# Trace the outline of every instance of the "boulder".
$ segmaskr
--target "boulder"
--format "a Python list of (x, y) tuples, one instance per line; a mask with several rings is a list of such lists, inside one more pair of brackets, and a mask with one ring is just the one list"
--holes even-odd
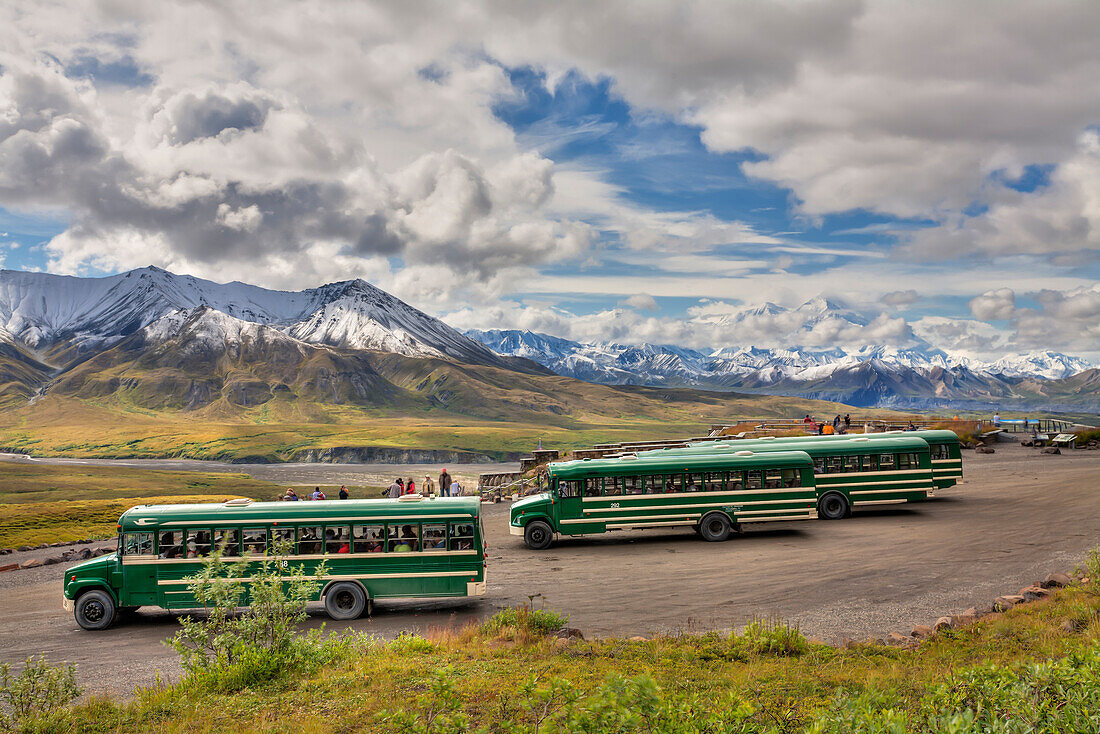
[(63, 559), (60, 557), (49, 557), (43, 560), (43, 565), (53, 565), (61, 563)]
[(56, 542), (49, 544), (49, 547), (53, 548), (60, 547), (61, 547), (66, 544), (62, 542)]
[(1062, 453), (1058, 447), (1047, 447), (1042, 449), (1041, 454), (1048, 454), (1059, 455)]
[(25, 561), (20, 564), (20, 568), (24, 569), (31, 568), (40, 567), (44, 565), (42, 560), (38, 559), (30, 559)]
[(953, 616), (952, 621), (954, 627), (959, 627), (968, 626), (975, 623), (980, 616), (975, 608), (971, 607), (960, 615)]
[(995, 454), (995, 449), (989, 447), (981, 446), (975, 449), (975, 453), (986, 454)]
[(901, 646), (909, 644), (912, 640), (911, 637), (895, 632), (890, 632), (885, 637), (885, 644), (892, 646)]
[(77, 554), (81, 560), (86, 560), (92, 558), (92, 550), (87, 548), (80, 550)]
[(33, 547), (28, 545), (18, 546), (17, 551), (22, 552), (26, 552), (34, 549), (33, 548)]
[(935, 633), (954, 628), (954, 622), (951, 617), (939, 617), (933, 625), (933, 630)]
[(555, 637), (561, 639), (574, 639), (583, 640), (585, 639), (583, 634), (579, 629), (564, 627), (554, 633)]
[(0, 573), (17, 570), (21, 565), (17, 563), (10, 563), (0, 566)]
[(1021, 442), (1020, 440), (1020, 445), (1024, 447), (1031, 447), (1035, 445), (1033, 440), (1023, 440)]
[(633, 636), (629, 638), (628, 637), (628, 641), (635, 642), (647, 642), (648, 638), (641, 636)]
[(1024, 597), (1017, 595), (1007, 595), (996, 598), (993, 604), (993, 610), (997, 612), (1003, 612), (1017, 605), (1025, 602)]
[(933, 629), (926, 625), (915, 625), (910, 633), (913, 638), (922, 639), (931, 637), (933, 633)]
[(570, 646), (572, 643), (572, 639), (568, 638), (554, 638), (553, 643), (556, 647), (563, 648)]
[(110, 548), (99, 548), (92, 551), (92, 557), (96, 557), (109, 554), (113, 550)]
[(1069, 576), (1063, 573), (1051, 573), (1039, 584), (1044, 588), (1058, 588), (1067, 586), (1072, 582)]
[(1049, 596), (1050, 591), (1038, 585), (1031, 585), (1020, 590), (1019, 595), (1023, 597), (1026, 601), (1035, 601)]

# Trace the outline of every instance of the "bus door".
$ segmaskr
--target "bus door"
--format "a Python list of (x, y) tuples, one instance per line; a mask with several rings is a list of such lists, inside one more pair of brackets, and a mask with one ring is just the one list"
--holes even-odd
[(157, 556), (154, 546), (154, 532), (124, 532), (122, 546), (122, 583), (120, 593), (120, 606), (141, 606), (158, 604), (157, 593)]
[[(556, 499), (557, 507), (555, 521), (579, 519), (583, 517), (583, 497), (586, 480), (577, 479), (575, 480), (559, 480), (557, 497)], [(560, 533), (569, 530), (569, 523), (556, 528)]]

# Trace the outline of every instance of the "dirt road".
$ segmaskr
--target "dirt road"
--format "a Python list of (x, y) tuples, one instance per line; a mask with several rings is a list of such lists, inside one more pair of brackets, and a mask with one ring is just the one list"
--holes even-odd
[[(677, 630), (730, 629), (759, 616), (775, 616), (798, 624), (808, 635), (829, 641), (899, 630), (1011, 593), (1051, 571), (1071, 568), (1100, 538), (1100, 452), (1082, 451), (1049, 457), (1017, 446), (1000, 445), (993, 456), (964, 452), (965, 484), (946, 491), (934, 501), (904, 509), (857, 512), (852, 519), (836, 522), (817, 521), (759, 527), (720, 545), (702, 542), (691, 531), (618, 533), (561, 541), (542, 554), (525, 550), (520, 539), (507, 534), (507, 504), (485, 506), (485, 520), (490, 546), (488, 595), (482, 600), (378, 604), (374, 618), (326, 625), (328, 630), (353, 629), (389, 636), (400, 631), (463, 623), (528, 600), (570, 614), (570, 623), (591, 635), (628, 635)], [(178, 628), (172, 614), (144, 611), (137, 620), (101, 633), (83, 633), (61, 608), (61, 565), (0, 575), (0, 660), (14, 661), (44, 652), (52, 660), (75, 660), (82, 681), (91, 688), (123, 691), (151, 682), (155, 669), (173, 678), (178, 672), (175, 656), (162, 642)], [(320, 614), (309, 621), (314, 627), (326, 621)]]

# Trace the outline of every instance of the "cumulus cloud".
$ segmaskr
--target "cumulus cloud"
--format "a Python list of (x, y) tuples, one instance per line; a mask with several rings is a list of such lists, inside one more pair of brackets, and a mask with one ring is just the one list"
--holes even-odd
[(919, 297), (916, 290), (911, 289), (901, 290), (888, 292), (881, 297), (881, 301), (887, 305), (896, 306), (900, 306), (909, 305), (916, 302)]
[(987, 321), (992, 320), (1004, 320), (1012, 318), (1016, 314), (1015, 295), (1014, 290), (1007, 288), (1001, 288), (994, 290), (987, 291), (981, 295), (976, 297), (969, 302), (970, 311), (976, 318)]
[(659, 308), (656, 301), (652, 296), (645, 294), (635, 294), (621, 301), (619, 305), (625, 306), (640, 310), (655, 311)]

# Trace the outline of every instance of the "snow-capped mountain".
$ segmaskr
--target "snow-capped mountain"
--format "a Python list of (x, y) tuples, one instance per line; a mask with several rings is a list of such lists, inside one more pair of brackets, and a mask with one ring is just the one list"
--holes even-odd
[(5, 270), (0, 272), (0, 325), (19, 342), (47, 357), (59, 357), (61, 364), (101, 350), (173, 313), (176, 320), (201, 307), (242, 322), (267, 326), (305, 343), (394, 353), (417, 357), (434, 357), (478, 364), (505, 365), (500, 356), (440, 321), (364, 281), (352, 280), (295, 292), (275, 291), (238, 282), (216, 283), (151, 267), (103, 278), (83, 278)]
[[(466, 331), (468, 335), (501, 354), (524, 356), (560, 374), (583, 380), (617, 385), (686, 386), (793, 395), (841, 401), (858, 405), (893, 405), (917, 408), (970, 402), (1011, 400), (1020, 396), (1015, 385), (1024, 378), (1060, 381), (1090, 368), (1083, 359), (1048, 351), (1008, 357), (988, 363), (954, 355), (926, 344), (908, 348), (867, 346), (852, 350), (839, 349), (815, 350), (800, 348), (724, 347), (704, 352), (665, 345), (632, 346), (609, 343), (584, 344), (553, 336), (518, 330)], [(801, 307), (810, 327), (827, 319), (841, 318), (856, 324), (856, 317), (846, 311), (837, 317), (838, 307), (824, 299), (814, 299)], [(788, 311), (770, 303), (732, 315), (735, 320), (753, 315), (780, 316)]]

